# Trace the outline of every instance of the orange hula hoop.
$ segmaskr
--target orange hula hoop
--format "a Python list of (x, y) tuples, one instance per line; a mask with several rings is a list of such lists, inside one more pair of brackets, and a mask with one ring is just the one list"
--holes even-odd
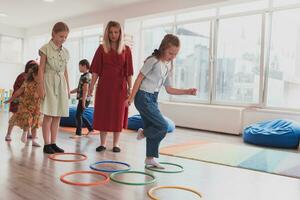
[[(107, 174), (101, 172), (95, 171), (73, 171), (62, 175), (61, 177), (60, 175), (60, 180), (65, 183), (68, 184), (78, 186), (92, 186), (101, 185), (105, 184), (109, 182), (109, 178)], [(103, 177), (104, 177), (104, 179), (103, 181), (91, 182), (77, 182), (66, 180), (65, 177), (70, 175), (74, 175), (75, 174), (94, 174), (99, 175)]]
[[(52, 154), (48, 156), (49, 159), (62, 162), (79, 162), (87, 159), (87, 156), (83, 154), (77, 153), (54, 153), (56, 154)], [(78, 159), (67, 160), (65, 159), (59, 159), (55, 157), (60, 155), (75, 155), (82, 156), (82, 158)]]

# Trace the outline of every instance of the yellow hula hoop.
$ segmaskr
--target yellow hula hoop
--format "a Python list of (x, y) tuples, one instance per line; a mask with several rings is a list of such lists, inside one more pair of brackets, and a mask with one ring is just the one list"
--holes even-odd
[(193, 189), (187, 187), (179, 186), (156, 186), (158, 187), (154, 187), (149, 190), (147, 194), (148, 194), (149, 198), (153, 200), (159, 200), (159, 198), (158, 198), (153, 195), (154, 191), (161, 189), (178, 189), (182, 190), (189, 191), (197, 195), (201, 198), (202, 198), (202, 197), (201, 193)]

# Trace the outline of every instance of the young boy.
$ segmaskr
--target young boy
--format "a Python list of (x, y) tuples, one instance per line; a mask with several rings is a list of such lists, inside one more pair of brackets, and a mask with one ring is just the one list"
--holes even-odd
[(90, 65), (88, 61), (89, 60), (84, 59), (79, 62), (79, 70), (82, 74), (79, 80), (78, 87), (70, 92), (71, 94), (73, 93), (77, 93), (78, 104), (76, 114), (76, 135), (75, 135), (70, 138), (77, 138), (82, 136), (82, 122), (85, 124), (89, 131), (88, 134), (94, 131), (90, 121), (83, 115), (85, 108), (87, 108), (90, 103), (90, 99), (87, 95), (89, 87), (91, 80), (91, 75), (89, 72)]

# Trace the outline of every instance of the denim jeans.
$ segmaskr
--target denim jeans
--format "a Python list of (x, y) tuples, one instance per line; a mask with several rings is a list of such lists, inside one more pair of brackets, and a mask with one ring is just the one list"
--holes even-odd
[(163, 138), (166, 136), (168, 125), (160, 111), (158, 107), (157, 99), (158, 97), (158, 91), (153, 94), (140, 90), (136, 94), (134, 102), (135, 106), (139, 112), (144, 123), (144, 134), (146, 138), (146, 156), (149, 157), (158, 157), (159, 155), (159, 145)]
[[(82, 123), (84, 123), (90, 132), (91, 130), (92, 132), (93, 128), (91, 124), (86, 116), (84, 116), (84, 110), (82, 106), (82, 100), (79, 100), (76, 112), (76, 135), (82, 135)], [(88, 101), (86, 101), (86, 108), (87, 108), (90, 102)]]

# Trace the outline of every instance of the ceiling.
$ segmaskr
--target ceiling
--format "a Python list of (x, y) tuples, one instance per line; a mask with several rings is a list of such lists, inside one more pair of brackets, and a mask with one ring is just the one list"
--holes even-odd
[[(150, 0), (54, 0), (54, 2), (45, 2), (50, 0), (0, 0), (0, 23), (14, 27), (21, 28), (27, 28), (41, 24), (54, 21), (95, 12), (97, 11), (102, 12), (100, 11), (106, 10), (135, 3), (144, 2)], [(1, 14), (5, 14), (8, 16), (2, 16)]]

